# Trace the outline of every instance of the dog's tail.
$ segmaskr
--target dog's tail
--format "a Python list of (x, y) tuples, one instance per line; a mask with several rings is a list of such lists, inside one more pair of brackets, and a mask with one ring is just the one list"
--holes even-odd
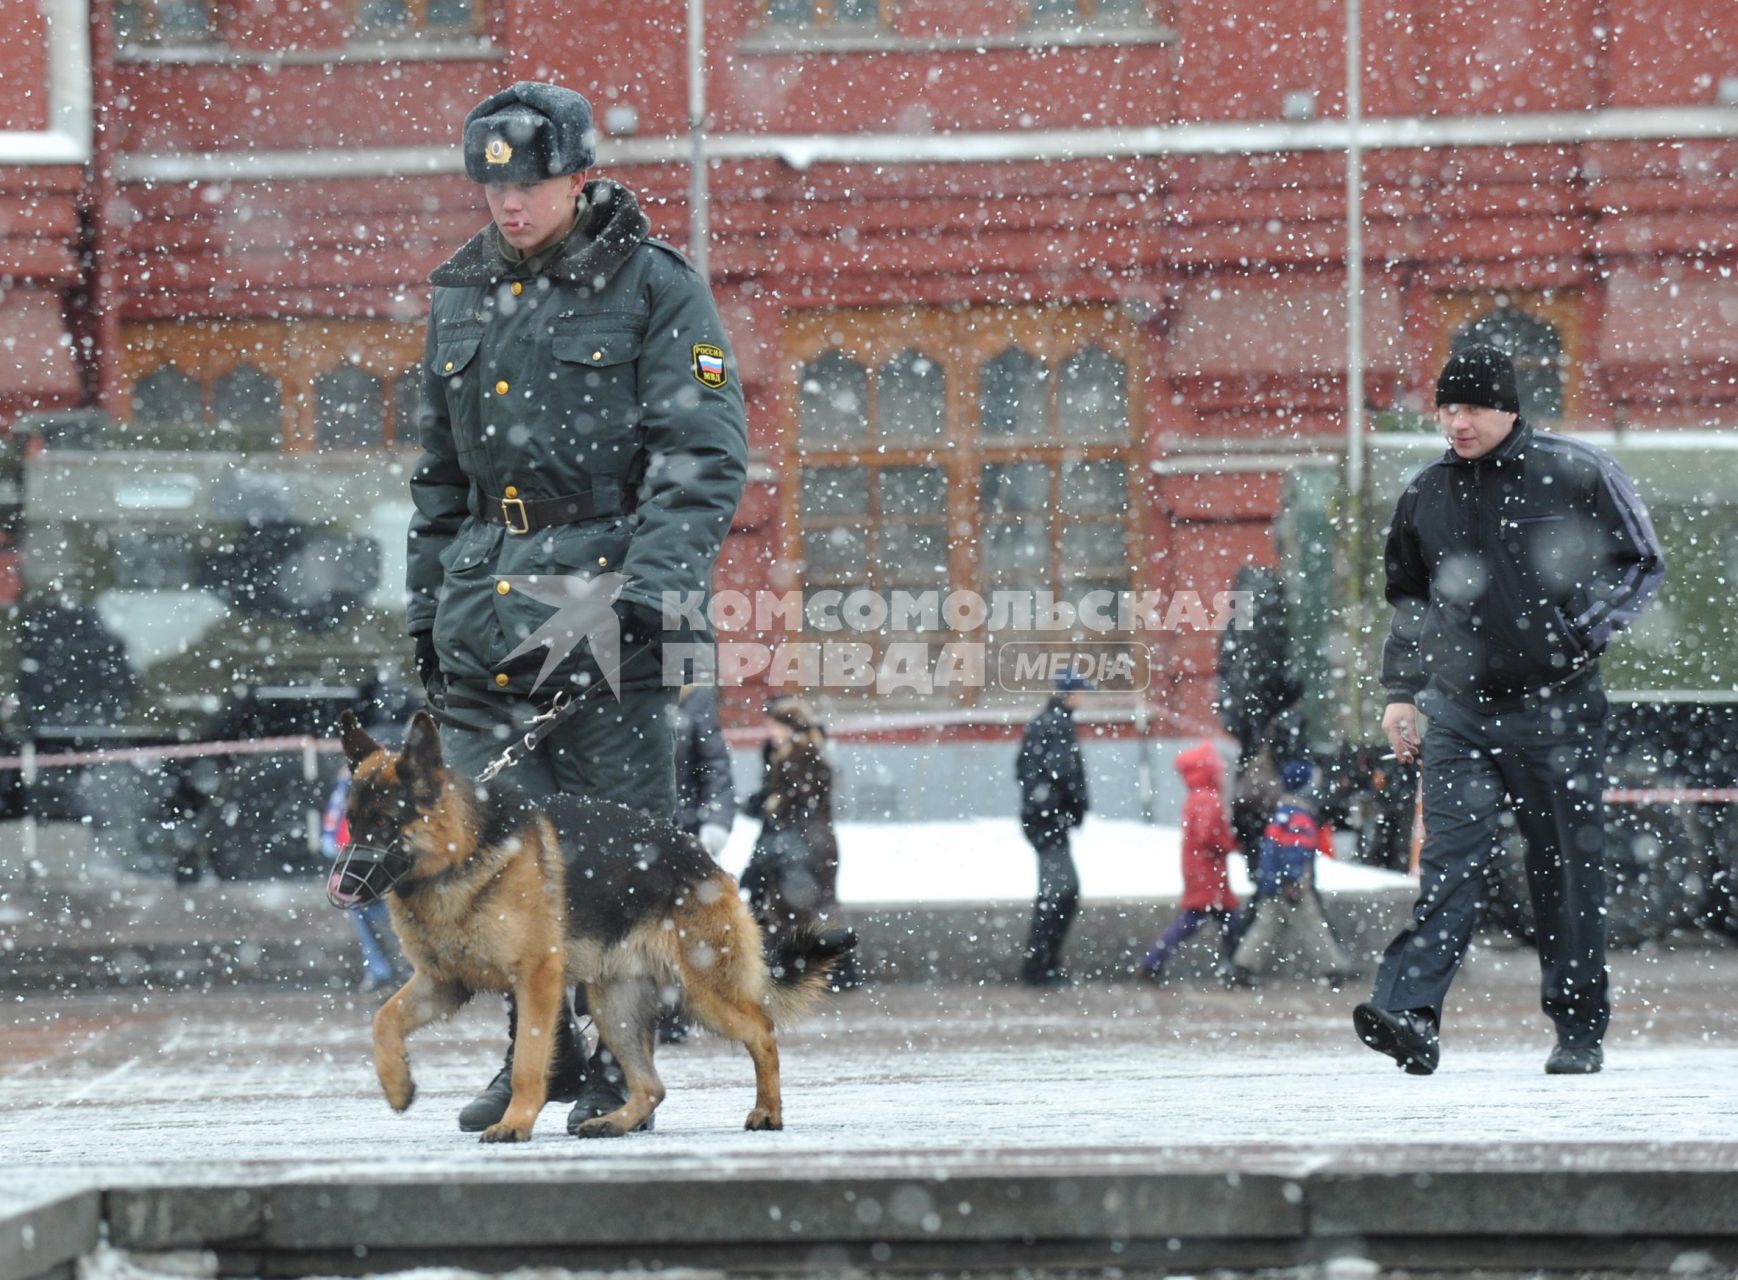
[(820, 930), (805, 926), (781, 938), (768, 948), (765, 958), (771, 982), (768, 991), (769, 1011), (776, 1025), (783, 1025), (795, 1020), (810, 1010), (823, 993), (832, 988), (832, 974), (839, 964), (858, 944), (854, 931), (844, 928)]

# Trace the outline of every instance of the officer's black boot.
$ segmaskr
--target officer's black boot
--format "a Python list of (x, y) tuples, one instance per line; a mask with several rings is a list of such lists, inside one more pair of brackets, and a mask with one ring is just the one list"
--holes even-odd
[[(479, 1132), (501, 1121), (510, 1103), (512, 1094), (511, 1078), (514, 1059), (513, 1044), (516, 1034), (516, 1012), (513, 1000), (508, 998), (508, 1047), (502, 1068), (484, 1089), (459, 1112), (459, 1128), (465, 1132)], [(586, 1080), (583, 1052), (577, 1039), (572, 1020), (564, 1006), (557, 1022), (547, 1101), (570, 1102), (579, 1097)]]
[[(575, 1104), (570, 1111), (567, 1122), (568, 1133), (577, 1135), (580, 1125), (586, 1120), (612, 1112), (624, 1104), (627, 1096), (625, 1079), (612, 1054), (600, 1043), (597, 1050), (583, 1068), (583, 1080), (575, 1095)], [(655, 1114), (646, 1118), (634, 1131), (649, 1132), (654, 1129)]]

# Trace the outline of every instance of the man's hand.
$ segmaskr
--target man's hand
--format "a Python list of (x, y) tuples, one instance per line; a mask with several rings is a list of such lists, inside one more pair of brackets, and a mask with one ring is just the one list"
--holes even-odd
[(444, 681), (440, 671), (432, 630), (419, 632), (414, 638), (415, 648), (415, 663), (418, 675), (426, 693), (431, 697), (444, 690)]
[(638, 603), (618, 598), (612, 604), (619, 620), (622, 649), (624, 655), (643, 646), (658, 646), (663, 637), (662, 619), (658, 611)]
[(1382, 729), (1399, 763), (1411, 763), (1416, 759), (1421, 739), (1419, 734), (1416, 708), (1412, 703), (1393, 702), (1386, 705), (1382, 720)]

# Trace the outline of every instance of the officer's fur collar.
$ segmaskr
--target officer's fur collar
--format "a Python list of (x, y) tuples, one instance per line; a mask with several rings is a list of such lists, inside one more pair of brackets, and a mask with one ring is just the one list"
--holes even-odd
[[(583, 234), (569, 237), (559, 255), (548, 265), (547, 274), (589, 290), (601, 289), (622, 267), (648, 235), (649, 224), (632, 193), (615, 182), (595, 180), (585, 184), (579, 230)], [(497, 228), (491, 222), (428, 277), (437, 286), (487, 286), (504, 277), (506, 270)]]

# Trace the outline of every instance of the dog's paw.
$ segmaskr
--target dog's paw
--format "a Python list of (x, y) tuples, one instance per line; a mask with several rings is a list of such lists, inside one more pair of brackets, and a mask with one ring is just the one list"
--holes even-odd
[(408, 1110), (416, 1099), (416, 1085), (407, 1076), (401, 1084), (397, 1083), (385, 1089), (387, 1100), (390, 1106), (395, 1112), (402, 1113)]
[(606, 1116), (601, 1116), (582, 1121), (574, 1131), (575, 1136), (583, 1139), (594, 1138), (612, 1138), (624, 1136), (626, 1129), (620, 1124)]
[(484, 1143), (513, 1143), (530, 1141), (532, 1134), (530, 1127), (510, 1124), (504, 1121), (488, 1127), (482, 1133), (479, 1140)]
[(782, 1130), (782, 1116), (758, 1105), (749, 1113), (745, 1123), (745, 1129), (751, 1131), (773, 1131)]

